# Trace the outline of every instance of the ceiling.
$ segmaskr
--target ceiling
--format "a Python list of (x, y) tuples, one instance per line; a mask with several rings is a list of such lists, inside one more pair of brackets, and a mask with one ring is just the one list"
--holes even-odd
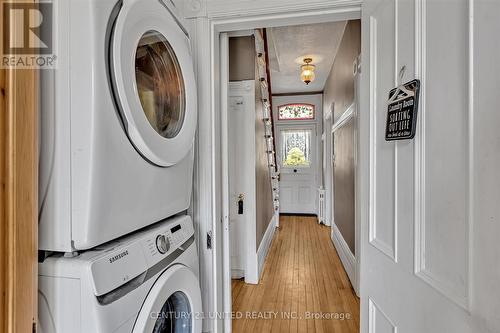
[[(267, 29), (268, 47), (272, 90), (273, 94), (299, 93), (306, 92), (315, 92), (322, 91), (334, 61), (336, 53), (344, 32), (346, 21), (340, 22), (333, 22), (305, 25), (270, 28)], [(316, 77), (314, 81), (307, 85), (300, 80), (300, 67), (303, 63), (304, 57), (309, 57), (313, 59), (313, 63), (316, 67), (315, 71)]]

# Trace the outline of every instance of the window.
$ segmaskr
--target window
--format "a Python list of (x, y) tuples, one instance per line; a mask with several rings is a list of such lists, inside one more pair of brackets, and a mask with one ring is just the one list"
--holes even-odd
[(156, 321), (152, 333), (173, 332), (191, 332), (192, 321), (189, 315), (192, 314), (189, 300), (185, 293), (181, 291), (176, 291), (169, 297), (162, 307), (160, 311), (155, 314)]
[(173, 138), (179, 133), (182, 127), (185, 114), (185, 89), (181, 71), (177, 58), (172, 48), (163, 35), (156, 31), (148, 31), (141, 38), (138, 44), (135, 56), (135, 69), (137, 89), (142, 108), (148, 121), (155, 131), (163, 137), (168, 138)]
[(311, 137), (311, 130), (304, 130), (285, 130), (281, 131), (281, 145), (282, 167), (309, 167), (311, 162), (311, 149), (310, 145)]
[(314, 105), (310, 104), (287, 104), (278, 107), (278, 120), (303, 120), (314, 119)]

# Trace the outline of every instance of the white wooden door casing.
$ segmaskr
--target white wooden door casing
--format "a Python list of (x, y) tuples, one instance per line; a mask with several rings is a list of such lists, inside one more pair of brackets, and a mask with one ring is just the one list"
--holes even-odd
[[(302, 1), (295, 0), (271, 1), (209, 1), (189, 0), (183, 2), (182, 12), (188, 20), (191, 27), (190, 32), (198, 91), (198, 126), (195, 147), (195, 162), (194, 181), (195, 187), (193, 195), (192, 212), (194, 217), (200, 256), (200, 283), (202, 287), (204, 312), (211, 313), (223, 310), (224, 289), (222, 282), (223, 278), (222, 249), (221, 179), (220, 148), (221, 125), (220, 120), (220, 101), (225, 81), (220, 79), (220, 66), (219, 47), (222, 36), (221, 32), (246, 30), (266, 26), (281, 26), (359, 19), (361, 15), (361, 0), (322, 0), (306, 4)], [(214, 319), (207, 318), (203, 323), (203, 331), (219, 332), (223, 330), (223, 322), (220, 318)], [(209, 235), (212, 235), (212, 249), (207, 246)]]
[(323, 146), (323, 153), (320, 159), (323, 165), (323, 176), (321, 180), (325, 191), (325, 223), (327, 226), (331, 226), (331, 221), (333, 220), (332, 197), (333, 190), (332, 169), (331, 129), (333, 124), (332, 118), (334, 105), (333, 104), (329, 106), (325, 106), (322, 123), (323, 123), (323, 132), (322, 136)]
[[(500, 133), (490, 122), (500, 123), (498, 108), (499, 99), (493, 89), (498, 86), (498, 65), (492, 60), (500, 54), (500, 43), (488, 44), (487, 31), (499, 31), (500, 25), (491, 13), (500, 11), (500, 3), (486, 0), (428, 1), (391, 0), (364, 2), (362, 18), (362, 88), (360, 118), (362, 176), (370, 181), (361, 185), (361, 193), (370, 203), (362, 213), (361, 332), (379, 333), (392, 332), (471, 332), (500, 332), (500, 316), (493, 309), (500, 309), (500, 297), (493, 286), (498, 279), (500, 259), (491, 255), (500, 251), (499, 242), (486, 235), (492, 232), (498, 234), (499, 205), (499, 178), (495, 171), (500, 163)], [(384, 141), (387, 94), (397, 83), (398, 74), (402, 66), (406, 67), (404, 82), (414, 78), (422, 80), (417, 132), (414, 140), (391, 142)]]

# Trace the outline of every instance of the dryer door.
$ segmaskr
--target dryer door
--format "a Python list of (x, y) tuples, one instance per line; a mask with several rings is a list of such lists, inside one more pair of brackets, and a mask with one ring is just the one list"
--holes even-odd
[(202, 311), (201, 294), (198, 280), (193, 272), (183, 265), (177, 264), (172, 266), (163, 272), (154, 284), (145, 300), (137, 318), (133, 331), (133, 333), (197, 333), (201, 332), (202, 322)]
[(171, 166), (183, 159), (192, 147), (195, 132), (197, 116), (197, 102), (192, 60), (189, 49), (189, 40), (168, 11), (159, 1), (143, 0), (125, 0), (114, 25), (110, 51), (113, 85), (126, 132), (131, 142), (142, 156), (158, 166)]

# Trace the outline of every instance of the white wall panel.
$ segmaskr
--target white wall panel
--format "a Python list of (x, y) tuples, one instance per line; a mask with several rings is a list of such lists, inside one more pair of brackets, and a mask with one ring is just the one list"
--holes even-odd
[[(416, 139), (417, 150), (416, 159), (416, 228), (415, 247), (416, 255), (415, 268), (417, 275), (462, 306), (466, 306), (468, 283), (468, 204), (469, 200), (468, 185), (468, 160), (469, 152), (468, 137), (468, 73), (465, 69), (468, 65), (468, 10), (466, 0), (456, 1), (455, 6), (448, 6), (446, 2), (421, 0), (416, 2), (419, 16), (418, 33), (420, 37), (417, 57), (420, 61), (419, 71), (422, 79), (421, 107), (419, 117), (419, 130)], [(448, 13), (443, 20), (443, 12)]]
[(311, 193), (311, 187), (309, 186), (299, 186), (298, 197), (298, 202), (308, 202), (312, 201), (314, 197), (314, 193)]
[(372, 177), (370, 206), (372, 210), (370, 222), (370, 243), (395, 261), (397, 261), (396, 251), (397, 235), (396, 207), (396, 190), (395, 143), (385, 142), (385, 127), (388, 93), (394, 84), (395, 43), (395, 1), (383, 3), (378, 11), (379, 15), (376, 20), (373, 16), (370, 23), (371, 27), (370, 62), (379, 66), (371, 65), (371, 95), (373, 99), (370, 104), (372, 120), (371, 124), (372, 146), (370, 158)]
[(397, 333), (397, 328), (391, 321), (370, 298), (369, 301), (369, 333)]

